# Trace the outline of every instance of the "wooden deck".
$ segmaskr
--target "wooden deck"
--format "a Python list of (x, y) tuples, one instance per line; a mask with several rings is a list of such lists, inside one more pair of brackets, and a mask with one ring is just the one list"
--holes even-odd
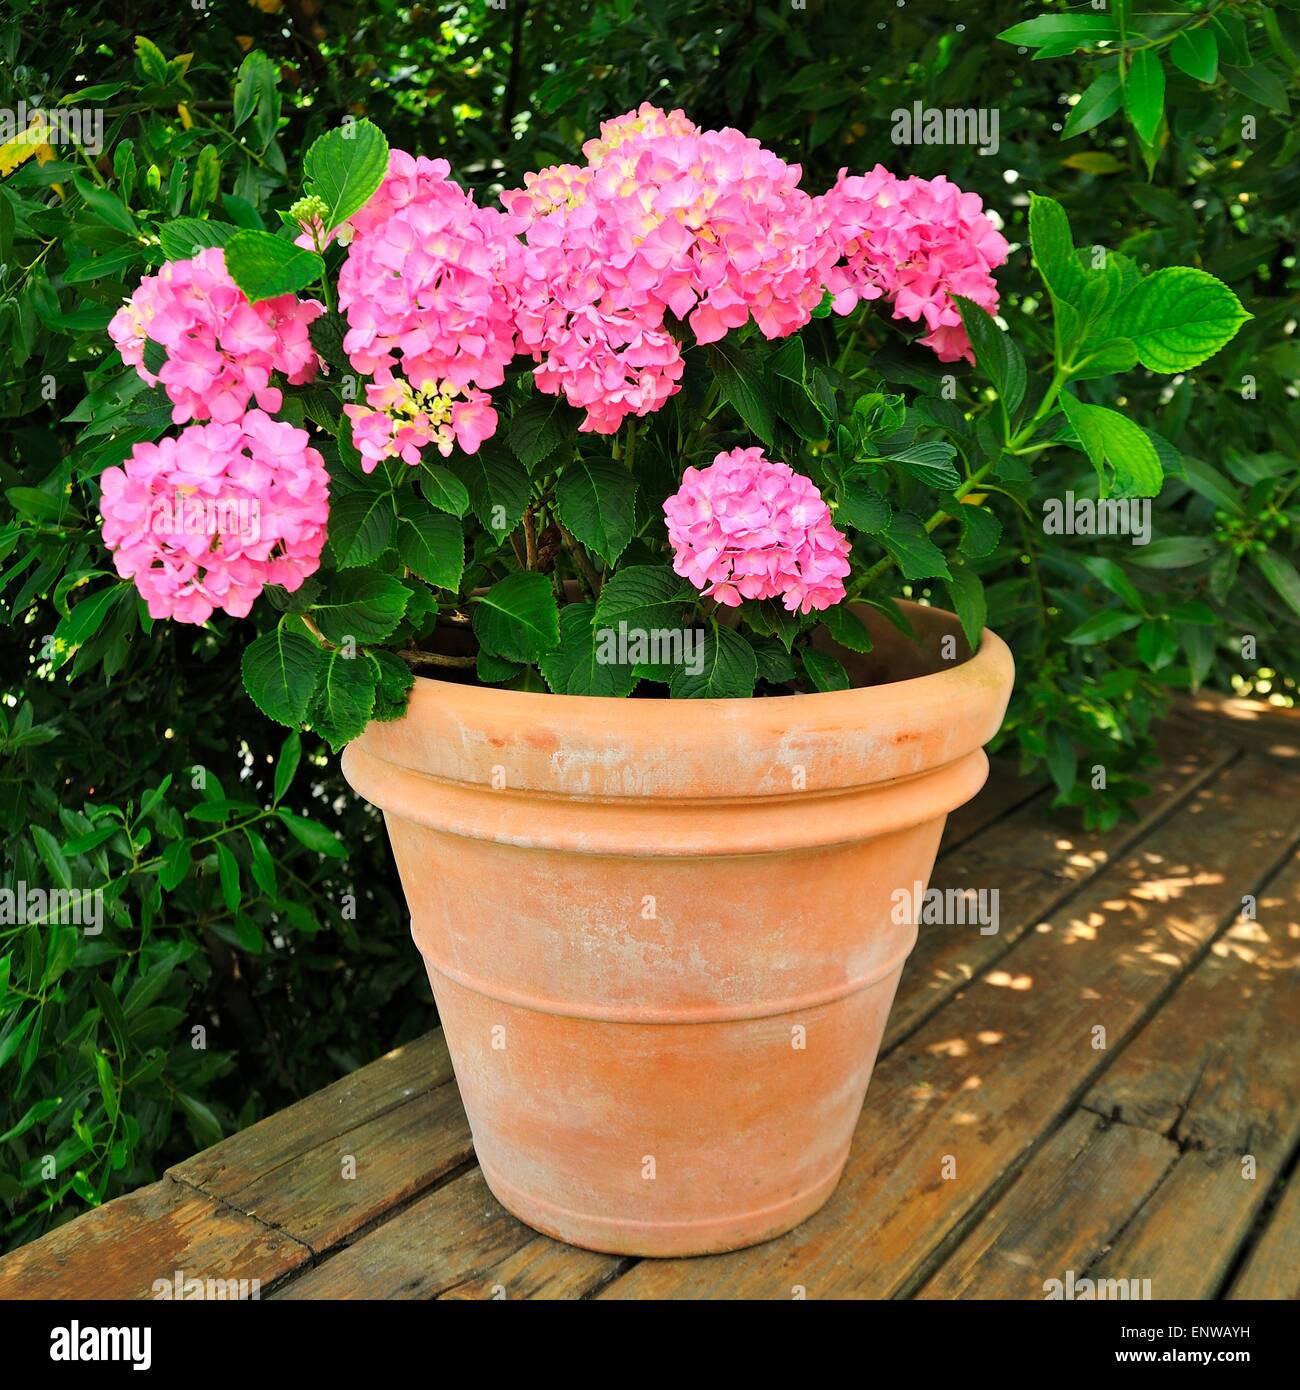
[(791, 1234), (746, 1252), (692, 1260), (642, 1261), (578, 1251), (531, 1232), (494, 1202), (479, 1171), (441, 1034), (435, 1032), (175, 1167), (158, 1183), (112, 1202), (0, 1261), (0, 1298), (149, 1298), (158, 1278), (257, 1280), (267, 1298), (780, 1298), (1043, 1298), (1045, 1279), (1149, 1279), (1153, 1298), (1300, 1298), (1300, 875), (1300, 717), (1209, 697), (1182, 707), (1161, 732), (1168, 759), (1135, 823), (1092, 836), (1047, 809), (1047, 793), (998, 767), (981, 796), (951, 819), (934, 885), (1000, 890), (1001, 931), (988, 936), (951, 928), (924, 928), (900, 990), (842, 1183), (827, 1207)]

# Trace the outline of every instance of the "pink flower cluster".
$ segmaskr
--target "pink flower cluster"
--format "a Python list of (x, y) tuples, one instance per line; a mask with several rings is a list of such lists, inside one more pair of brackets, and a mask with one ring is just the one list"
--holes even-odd
[[(263, 410), (280, 410), (282, 393), (270, 385), (271, 372), (279, 371), (295, 386), (314, 380), (319, 361), (309, 339), (309, 324), (324, 311), (324, 305), (289, 294), (251, 304), (229, 275), (221, 248), (207, 248), (189, 260), (168, 262), (156, 276), (144, 277), (131, 298), (112, 319), (108, 330), (122, 357), (151, 387), (160, 381), (173, 405), (172, 419), (179, 425), (191, 420), (238, 421), (253, 399)], [(147, 339), (162, 345), (167, 357), (156, 377), (143, 364)]]
[(120, 576), (133, 580), (152, 616), (202, 625), (218, 607), (234, 617), (245, 617), (266, 583), (294, 591), (319, 567), (328, 513), (328, 478), (321, 455), (308, 445), (308, 433), (254, 408), (237, 421), (192, 425), (155, 443), (136, 443), (123, 468), (109, 468), (101, 475), (103, 534)]
[[(378, 391), (368, 395), (372, 411), (352, 411), (355, 443), (370, 460), (385, 431), (390, 440), (383, 456), (398, 454), (418, 462), (417, 435), (446, 439), (434, 426), (392, 415), (386, 423), (374, 416), (422, 394), (464, 397), (449, 419), (460, 445), (471, 453), (495, 429), (496, 415), (486, 404), (484, 392), (503, 383), (505, 366), (515, 354), (514, 302), (524, 250), (500, 210), (478, 207), (470, 195), (450, 181), (447, 161), (418, 158), (392, 150), (387, 175), (372, 199), (351, 220), (353, 236), (339, 278), (339, 303), (350, 325), (343, 344), (353, 366), (365, 375), (377, 374)], [(393, 373), (400, 366), (404, 381)]]
[(758, 446), (719, 453), (707, 469), (686, 468), (679, 491), (664, 503), (669, 541), (674, 551), (674, 571), (723, 605), (736, 607), (744, 600), (782, 597), (786, 610), (804, 613), (829, 607), (845, 599), (844, 579), (849, 573), (850, 541), (834, 526), (830, 510), (813, 482), (784, 463), (768, 461)]
[(352, 420), (352, 439), (362, 457), (362, 471), (369, 473), (386, 458), (399, 457), (412, 466), (419, 464), (423, 447), (431, 443), (447, 458), (457, 443), (467, 453), (475, 453), (483, 440), (494, 434), (498, 418), (487, 393), (470, 389), (460, 396), (453, 384), (434, 382), (424, 390), (411, 387), (410, 383), (385, 370), (366, 387), (367, 405), (345, 404), (344, 413)]
[(816, 200), (827, 240), (843, 262), (832, 269), (826, 284), (835, 295), (834, 308), (845, 315), (860, 301), (886, 296), (894, 305), (894, 318), (925, 322), (928, 332), (920, 341), (932, 349), (941, 361), (974, 360), (952, 294), (962, 295), (993, 313), (1000, 297), (990, 271), (1007, 259), (1008, 245), (983, 210), (979, 195), (963, 192), (943, 175), (931, 180), (914, 176), (901, 180), (878, 165), (867, 175), (850, 176), (842, 169), (834, 188)]
[(561, 165), (528, 177), (524, 188), (501, 195), (527, 243), (518, 314), (519, 346), (538, 360), (537, 385), (587, 411), (581, 428), (612, 434), (627, 415), (654, 412), (677, 390), (684, 366), (678, 341), (664, 320), (687, 319), (698, 343), (714, 342), (752, 317), (767, 338), (785, 337), (809, 321), (839, 250), (821, 235), (815, 200), (797, 187), (801, 171), (734, 129), (702, 132), (678, 110), (668, 114), (646, 103), (637, 111), (602, 125), (600, 138), (584, 145), (587, 166)]

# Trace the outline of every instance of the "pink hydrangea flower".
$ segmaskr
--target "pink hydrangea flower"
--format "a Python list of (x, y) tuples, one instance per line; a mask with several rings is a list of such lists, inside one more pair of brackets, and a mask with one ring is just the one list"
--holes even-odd
[(785, 337), (808, 322), (839, 251), (823, 237), (815, 200), (797, 187), (801, 171), (735, 130), (701, 131), (683, 115), (646, 105), (601, 127), (601, 137), (583, 146), (589, 165), (546, 169), (501, 198), (527, 243), (518, 308), (519, 345), (540, 363), (536, 377), (540, 390), (557, 393), (586, 412), (581, 428), (609, 434), (628, 416), (658, 410), (677, 389), (683, 368), (677, 339), (667, 318), (688, 321), (698, 343), (711, 343), (752, 318), (767, 338)]
[(674, 551), (674, 571), (723, 605), (737, 607), (743, 600), (782, 598), (786, 609), (803, 613), (827, 608), (845, 599), (844, 579), (849, 573), (850, 542), (833, 524), (831, 513), (812, 480), (793, 471), (786, 463), (767, 460), (759, 447), (720, 452), (707, 469), (686, 468), (679, 491), (663, 503), (669, 539)]
[(491, 389), (504, 381), (504, 367), (515, 354), (514, 301), (523, 250), (500, 210), (478, 207), (470, 195), (449, 180), (446, 160), (415, 159), (401, 151), (391, 151), (388, 174), (372, 199), (351, 219), (354, 235), (339, 276), (339, 304), (350, 324), (343, 345), (354, 368), (366, 375), (397, 368), (418, 391), (450, 383), (457, 392)]
[(101, 476), (102, 533), (120, 576), (133, 580), (152, 616), (202, 625), (217, 608), (235, 617), (245, 617), (264, 586), (273, 583), (293, 592), (319, 567), (328, 513), (328, 478), (321, 454), (308, 445), (308, 433), (253, 409), (237, 421), (193, 425), (156, 443), (137, 443), (123, 467), (108, 468)]
[(347, 404), (343, 410), (352, 422), (352, 440), (362, 457), (362, 470), (369, 474), (384, 459), (400, 456), (408, 465), (418, 465), (423, 447), (433, 443), (445, 458), (457, 443), (467, 453), (475, 453), (484, 439), (494, 434), (498, 420), (487, 393), (470, 389), (460, 393), (451, 382), (435, 382), (422, 390), (384, 370), (366, 389), (367, 405)]
[[(228, 423), (240, 420), (252, 399), (264, 410), (277, 411), (283, 402), (281, 392), (270, 385), (271, 372), (281, 372), (295, 385), (313, 381), (319, 362), (308, 337), (308, 325), (325, 310), (316, 300), (301, 300), (290, 294), (251, 304), (227, 272), (222, 249), (209, 247), (188, 261), (168, 262), (156, 276), (145, 277), (131, 298), (110, 322), (108, 330), (122, 357), (151, 387), (160, 381), (173, 404), (172, 421), (209, 420)], [(156, 378), (143, 364), (146, 340), (158, 342), (167, 354)]]
[(924, 322), (929, 331), (920, 341), (933, 350), (941, 361), (974, 360), (952, 294), (964, 295), (991, 313), (996, 311), (1000, 297), (991, 271), (1007, 259), (1008, 244), (989, 219), (977, 194), (963, 192), (942, 175), (932, 180), (915, 177), (899, 179), (879, 165), (865, 176), (849, 176), (841, 169), (836, 185), (817, 201), (826, 240), (836, 249), (838, 261), (828, 280), (837, 313), (848, 314), (859, 301), (886, 296), (894, 305), (894, 318)]

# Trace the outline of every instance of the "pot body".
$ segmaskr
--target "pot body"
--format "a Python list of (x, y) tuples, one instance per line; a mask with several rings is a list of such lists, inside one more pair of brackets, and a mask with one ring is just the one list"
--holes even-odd
[(359, 792), (382, 809), (484, 1175), (500, 1202), (533, 1227), (577, 1245), (617, 1253), (670, 1256), (735, 1249), (787, 1231), (826, 1201), (840, 1177), (903, 964), (917, 934), (907, 905), (928, 880), (947, 812), (977, 792), (988, 770), (982, 746), (1000, 726), (1012, 681), (1011, 655), (991, 632), (969, 660), (950, 614), (908, 606), (922, 643), (902, 645), (877, 625), (875, 610), (858, 610), (879, 640), (867, 661), (837, 652), (860, 680), (902, 676), (891, 683), (816, 695), (694, 702), (564, 697), (419, 680), (402, 721), (372, 725), (344, 754), (344, 773)]

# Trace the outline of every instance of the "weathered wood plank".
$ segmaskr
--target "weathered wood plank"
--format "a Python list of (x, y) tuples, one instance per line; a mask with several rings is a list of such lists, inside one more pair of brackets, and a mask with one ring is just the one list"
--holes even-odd
[(185, 1280), (259, 1281), (263, 1287), (306, 1263), (312, 1254), (304, 1245), (167, 1177), (96, 1209), (0, 1259), (0, 1299), (148, 1299), (156, 1297), (153, 1285), (159, 1279), (172, 1285), (178, 1271)]
[(1257, 1244), (1251, 1252), (1227, 1294), (1228, 1299), (1260, 1299), (1300, 1301), (1300, 1178), (1293, 1172)]
[(1000, 931), (986, 936), (966, 927), (923, 926), (905, 971), (887, 1027), (882, 1050), (886, 1052), (1001, 956), (1018, 940), (1118, 857), (1123, 855), (1237, 755), (1231, 747), (1206, 748), (1202, 740), (1192, 744), (1169, 744), (1165, 764), (1152, 778), (1152, 792), (1138, 803), (1139, 821), (1125, 822), (1102, 834), (1081, 831), (1071, 813), (1049, 811), (1041, 800), (1028, 803), (937, 863), (932, 878), (933, 887), (999, 891)]
[(1065, 1279), (1068, 1270), (1083, 1277), (1102, 1256), (1143, 1201), (1153, 1193), (1180, 1155), (1177, 1145), (1163, 1136), (1122, 1125), (1110, 1126), (1090, 1112), (1077, 1111), (1038, 1153), (1026, 1172), (917, 1295), (923, 1299), (1043, 1299), (1046, 1280)]
[(230, 1199), (235, 1206), (271, 1226), (285, 1230), (320, 1253), (381, 1218), (390, 1209), (404, 1203), (473, 1157), (472, 1139), (457, 1089), (447, 1084), (422, 1094), (308, 1150), (241, 1188)]
[(1168, 718), (1159, 731), (1162, 739), (1178, 736), (1178, 730), (1190, 731), (1222, 743), (1230, 743), (1264, 757), (1273, 758), (1291, 765), (1300, 764), (1300, 711), (1274, 706), (1265, 701), (1228, 696), (1218, 692), (1203, 689), (1194, 696), (1182, 697), (1174, 702)]
[(228, 1197), (330, 1139), (352, 1130), (419, 1095), (452, 1080), (453, 1073), (441, 1030), (437, 1030), (393, 1051), (306, 1098), (203, 1151), (168, 1170), (172, 1176), (211, 1193)]
[(926, 1277), (940, 1250), (968, 1226), (1101, 1070), (1108, 1054), (1093, 1047), (1099, 1025), (1112, 1052), (1136, 1032), (1240, 905), (1240, 893), (1258, 885), (1289, 852), (1300, 829), (1300, 780), (1246, 758), (1209, 784), (1153, 835), (1015, 945), (999, 963), (878, 1065), (844, 1177), (831, 1202), (796, 1231), (742, 1255), (641, 1263), (603, 1289), (600, 1297), (789, 1297), (797, 1284), (811, 1297), (891, 1296)]

